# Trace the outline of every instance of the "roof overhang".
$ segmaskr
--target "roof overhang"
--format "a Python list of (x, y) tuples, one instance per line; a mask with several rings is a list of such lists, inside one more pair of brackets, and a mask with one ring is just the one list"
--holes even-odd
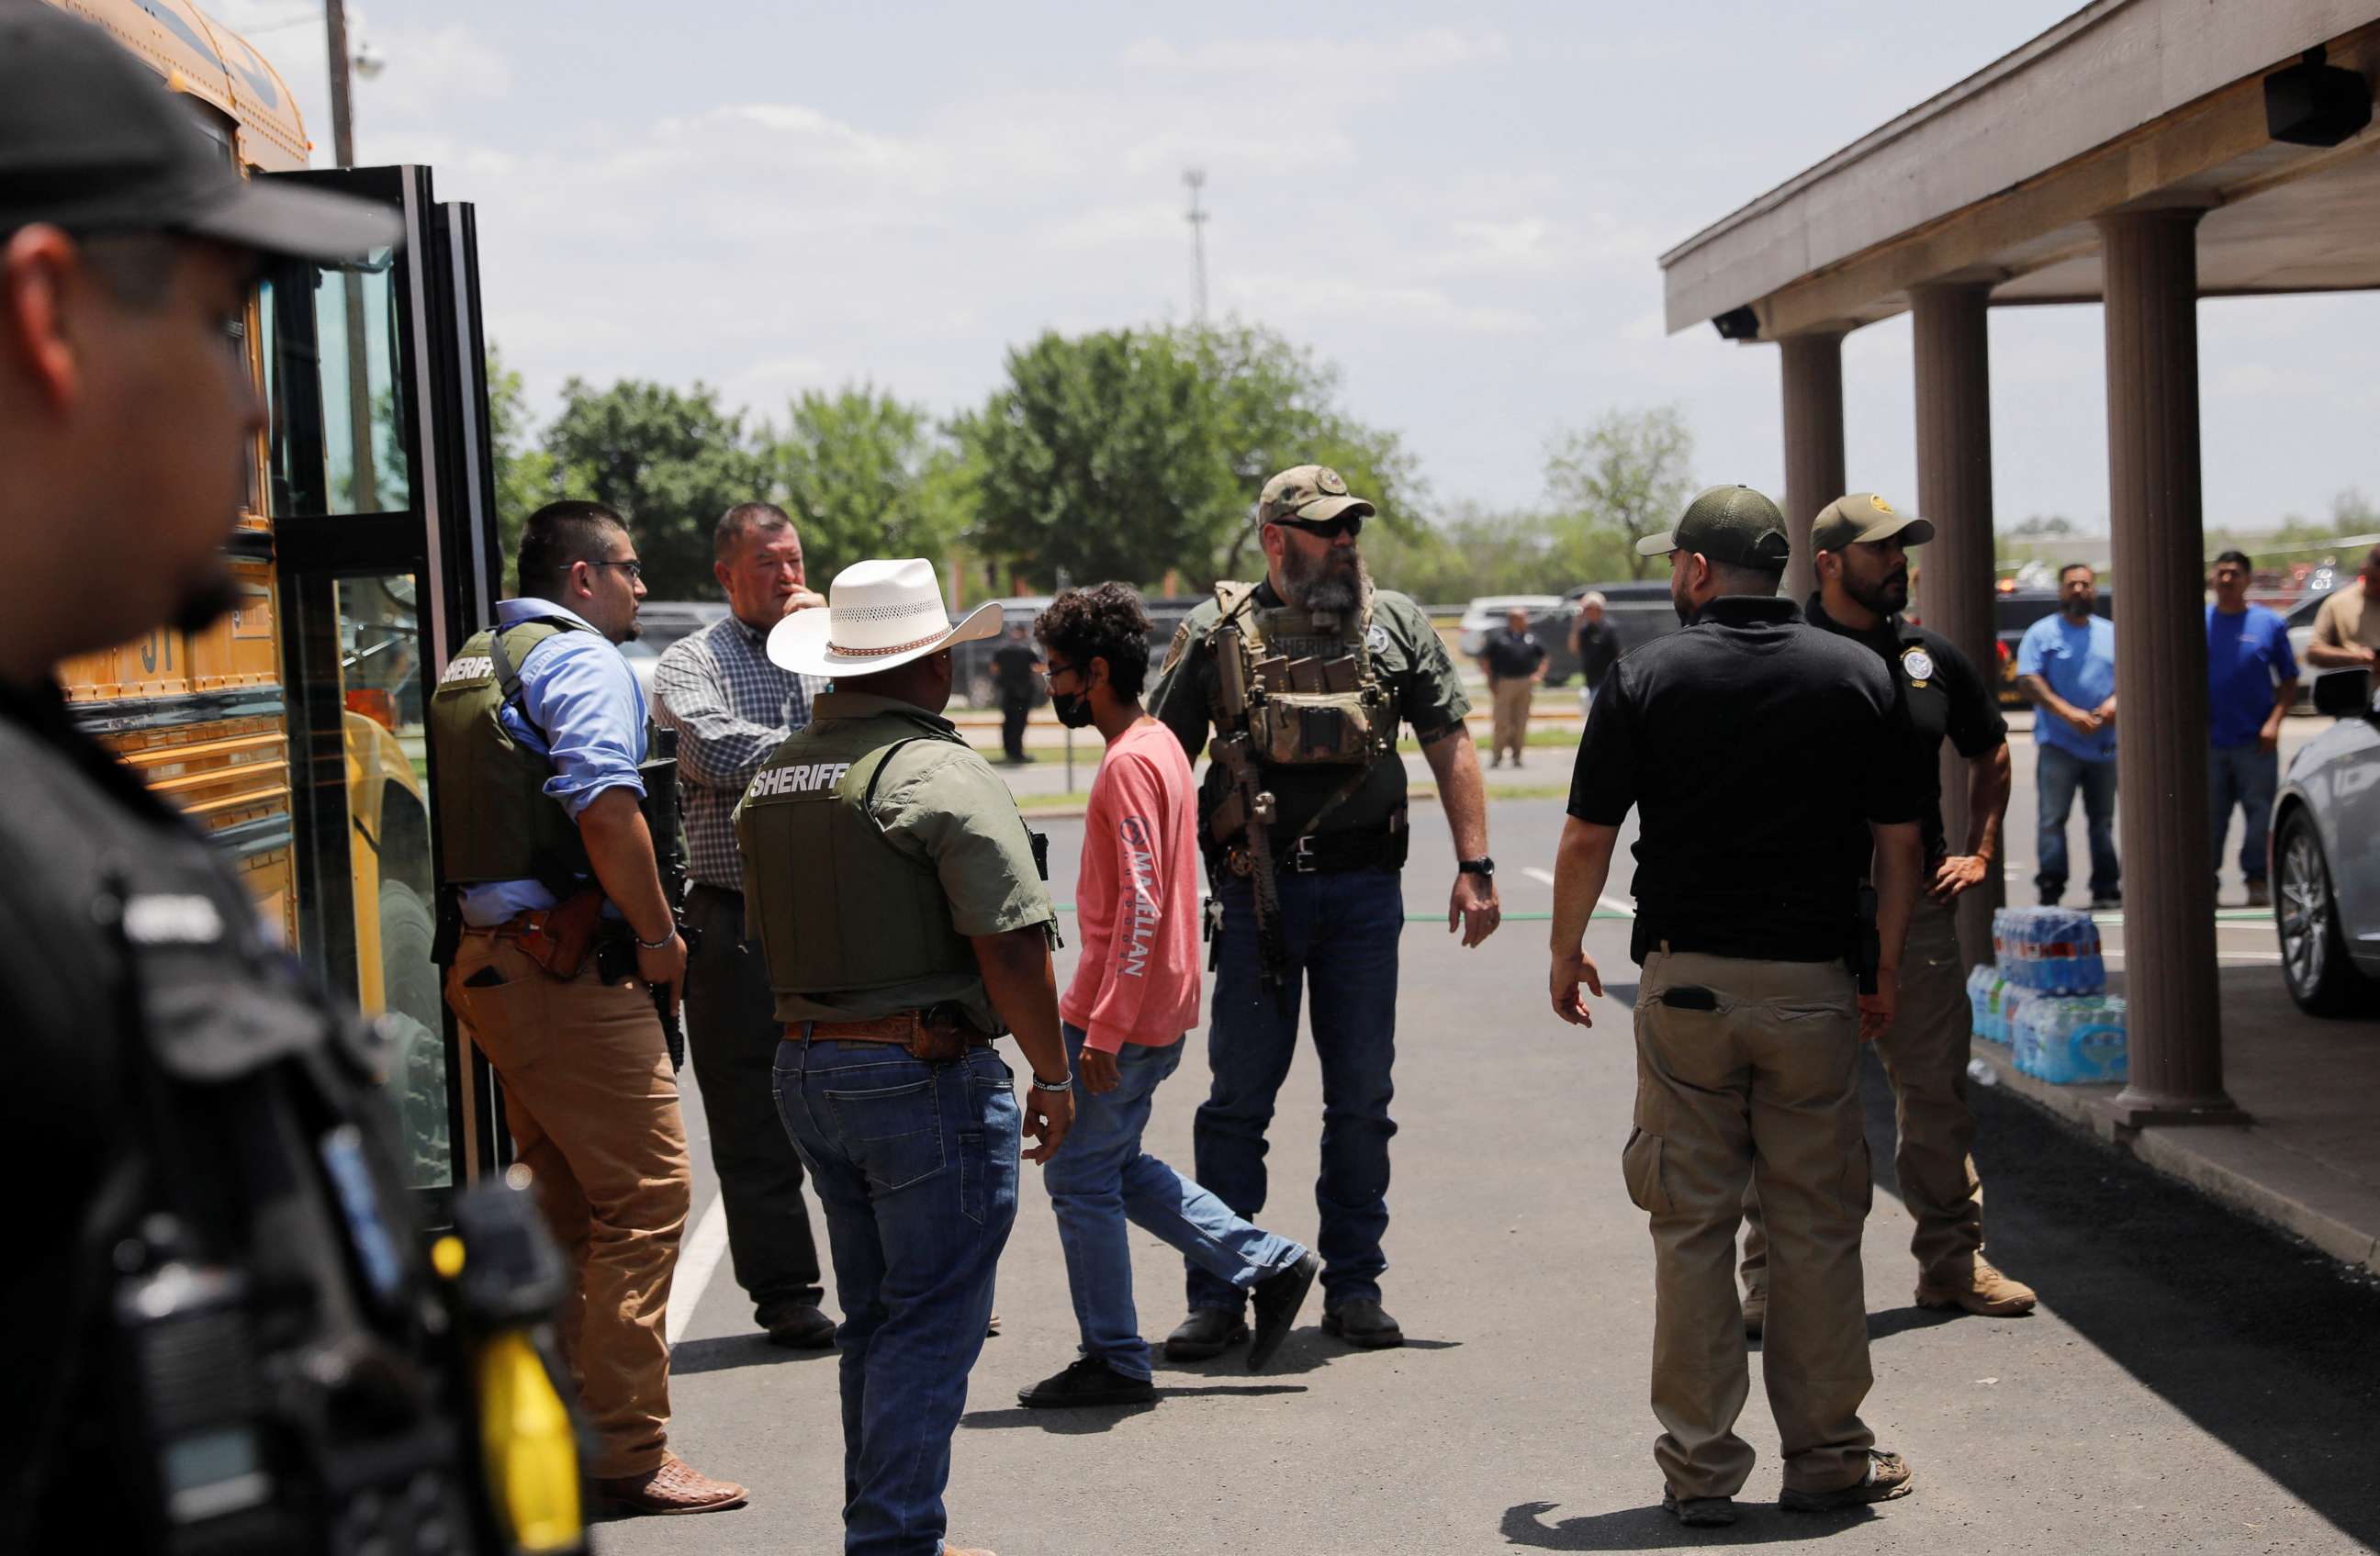
[(2266, 129), (2263, 78), (2320, 43), (2332, 65), (2380, 76), (2380, 0), (2274, 0), (2209, 5), (2206, 0), (2097, 0), (2017, 50), (1663, 254), (1667, 327), (1672, 332), (1745, 307), (1755, 311), (1761, 339), (1854, 327), (1907, 308), (1912, 287), (1936, 282), (1986, 283), (1995, 305), (2088, 300), (2100, 296), (2096, 216), (2129, 206), (2192, 205), (2207, 209), (2199, 242), (2201, 291), (2213, 295), (2380, 287), (2380, 126), (2326, 151), (2273, 142)]

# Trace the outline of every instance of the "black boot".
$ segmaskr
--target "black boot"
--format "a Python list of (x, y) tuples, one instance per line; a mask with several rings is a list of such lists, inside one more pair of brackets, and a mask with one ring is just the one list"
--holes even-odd
[(1057, 1374), (1018, 1393), (1019, 1403), (1029, 1408), (1066, 1408), (1149, 1403), (1155, 1398), (1151, 1381), (1118, 1373), (1098, 1358), (1083, 1357)]
[(1401, 1346), (1405, 1340), (1400, 1327), (1377, 1300), (1359, 1299), (1326, 1308), (1322, 1327), (1325, 1333), (1341, 1338), (1360, 1349), (1390, 1348)]
[(1321, 1268), (1318, 1258), (1309, 1251), (1293, 1265), (1257, 1283), (1252, 1291), (1255, 1325), (1247, 1358), (1248, 1370), (1259, 1370), (1269, 1362), (1290, 1333), (1294, 1320)]
[(1249, 1330), (1238, 1311), (1222, 1309), (1202, 1308), (1193, 1309), (1169, 1337), (1163, 1348), (1168, 1360), (1183, 1361), (1209, 1359), (1220, 1355), (1229, 1345), (1248, 1338)]

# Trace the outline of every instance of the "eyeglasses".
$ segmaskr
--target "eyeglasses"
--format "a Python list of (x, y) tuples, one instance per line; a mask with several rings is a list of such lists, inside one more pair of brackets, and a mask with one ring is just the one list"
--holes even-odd
[(589, 564), (593, 566), (624, 569), (633, 580), (641, 582), (643, 577), (640, 561), (632, 559), (625, 561), (593, 561)]
[(1053, 682), (1057, 678), (1075, 672), (1075, 667), (1068, 664), (1045, 661), (1042, 673), (1045, 682)]
[(1343, 534), (1352, 539), (1359, 537), (1364, 522), (1364, 516), (1359, 514), (1346, 514), (1326, 520), (1307, 520), (1293, 518), (1275, 519), (1276, 524), (1299, 530), (1327, 540), (1334, 540)]

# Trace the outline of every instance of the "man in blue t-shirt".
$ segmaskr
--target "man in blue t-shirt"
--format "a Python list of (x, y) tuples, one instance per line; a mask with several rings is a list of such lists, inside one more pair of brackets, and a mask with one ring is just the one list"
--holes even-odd
[(2266, 847), (2268, 822), (2278, 781), (2277, 746), (2282, 720), (2294, 701), (2300, 674), (2282, 617), (2246, 599), (2253, 571), (2250, 557), (2234, 549), (2216, 557), (2212, 576), (2214, 601), (2206, 609), (2209, 704), (2209, 793), (2212, 855), (2218, 871), (2233, 807), (2244, 811), (2240, 863), (2251, 907), (2270, 906)]
[(2090, 893), (2094, 908), (2111, 909), (2120, 905), (2120, 872), (2114, 834), (2117, 790), (2113, 627), (2107, 619), (2095, 615), (2095, 573), (2088, 564), (2074, 562), (2060, 570), (2060, 612), (2034, 623), (2021, 641), (2017, 665), (2020, 686), (2036, 707), (2035, 730), (2038, 823), (2036, 885), (2042, 905), (2057, 905), (2068, 879), (2067, 823), (2078, 789), (2083, 799), (2091, 862)]

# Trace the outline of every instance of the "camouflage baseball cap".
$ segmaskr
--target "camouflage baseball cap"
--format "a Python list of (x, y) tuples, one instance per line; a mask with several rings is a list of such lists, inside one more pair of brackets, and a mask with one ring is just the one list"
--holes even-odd
[(1898, 513), (1884, 498), (1872, 492), (1844, 495), (1822, 509), (1813, 522), (1811, 541), (1813, 551), (1839, 552), (1853, 543), (1875, 543), (1897, 537), (1906, 546), (1921, 545), (1934, 538), (1935, 528), (1930, 522), (1915, 515)]
[(1790, 558), (1790, 542), (1783, 515), (1767, 496), (1744, 485), (1726, 485), (1708, 488), (1694, 497), (1671, 531), (1638, 542), (1639, 554), (1657, 556), (1682, 550), (1700, 554), (1715, 561), (1780, 573)]
[(1367, 518), (1377, 512), (1367, 501), (1350, 495), (1344, 479), (1332, 468), (1310, 464), (1285, 470), (1272, 476), (1263, 488), (1259, 501), (1258, 523), (1266, 524), (1287, 521), (1323, 522), (1344, 515)]

